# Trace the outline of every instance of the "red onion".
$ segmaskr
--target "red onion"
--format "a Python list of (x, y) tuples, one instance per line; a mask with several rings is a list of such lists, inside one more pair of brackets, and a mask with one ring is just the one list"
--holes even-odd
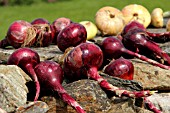
[(135, 20), (130, 22), (129, 22), (124, 28), (122, 32), (122, 35), (126, 35), (125, 34), (129, 32), (127, 31), (131, 31), (129, 30), (136, 28), (144, 30), (146, 30), (146, 28), (142, 25), (144, 24), (139, 23), (139, 22)]
[(54, 35), (52, 31), (52, 28), (48, 20), (42, 18), (38, 18), (34, 20), (30, 23), (36, 28), (37, 31), (36, 40), (35, 46), (45, 47), (49, 46), (52, 42), (54, 37)]
[(40, 83), (43, 88), (48, 89), (50, 89), (54, 91), (58, 92), (59, 96), (68, 104), (75, 108), (75, 109), (77, 112), (78, 113), (85, 113), (85, 112), (81, 106), (68, 94), (61, 84), (63, 81), (64, 74), (62, 69), (60, 65), (58, 63), (51, 61), (43, 61), (36, 65), (36, 67), (34, 69), (37, 75), (38, 79)]
[(131, 61), (124, 58), (118, 58), (120, 59), (113, 60), (107, 65), (106, 66), (104, 69), (104, 72), (109, 75), (111, 76), (120, 78), (128, 80), (133, 80), (134, 71), (134, 67)]
[(58, 35), (57, 40), (58, 48), (62, 51), (64, 52), (68, 47), (74, 47), (80, 44), (81, 43), (87, 42), (86, 41), (87, 37), (87, 33), (85, 27), (83, 25), (76, 23), (71, 23), (71, 24), (64, 28)]
[[(130, 45), (135, 48), (139, 50), (139, 53), (147, 55), (150, 54), (155, 55), (157, 57), (162, 58), (165, 62), (166, 63), (169, 65), (170, 65), (170, 58), (168, 54), (160, 48), (158, 44), (152, 41), (147, 37), (149, 37), (147, 33), (144, 33), (146, 32), (141, 29), (135, 28), (130, 30), (129, 29), (128, 34), (127, 32), (125, 36), (124, 34), (122, 41), (124, 45)], [(129, 49), (128, 47), (130, 46), (124, 46)]]
[(34, 20), (30, 23), (34, 25), (37, 24), (49, 24), (51, 23), (47, 20), (43, 18), (38, 18)]
[(106, 81), (105, 79), (100, 76), (98, 72), (98, 68), (102, 65), (103, 61), (103, 54), (101, 49), (96, 45), (92, 43), (83, 43), (77, 46), (69, 52), (64, 61), (63, 69), (64, 69), (65, 76), (68, 80), (72, 81), (88, 77), (94, 80), (98, 81), (99, 85), (103, 88), (107, 90), (113, 91), (116, 95), (121, 96), (125, 96), (134, 98), (135, 97), (143, 97), (151, 95), (152, 92), (148, 91), (133, 92), (125, 90), (119, 88), (114, 86)]
[(37, 78), (37, 76), (34, 70), (34, 68), (40, 61), (40, 59), (38, 53), (36, 51), (32, 50), (29, 48), (20, 48), (16, 50), (9, 56), (7, 63), (9, 65), (16, 65), (20, 67), (22, 69), (29, 75), (31, 76), (31, 77), (34, 81), (36, 85), (36, 95), (34, 99), (36, 101), (38, 99), (40, 91), (40, 87), (39, 82)]
[[(104, 72), (109, 75), (112, 76), (128, 80), (133, 80), (134, 70), (134, 69), (133, 65), (131, 61), (123, 58), (118, 58), (120, 59), (113, 60), (105, 67)], [(144, 102), (147, 107), (152, 111), (155, 113), (161, 113), (161, 111), (152, 103), (150, 101), (147, 97), (144, 97)]]
[(7, 46), (11, 46), (15, 48), (23, 47), (28, 46), (34, 45), (33, 44), (35, 41), (36, 31), (32, 25), (28, 22), (23, 20), (16, 20), (18, 21), (13, 22), (8, 29), (8, 31), (5, 39), (4, 39), (0, 42), (0, 46), (1, 48), (5, 48)]
[(170, 32), (156, 33), (148, 31), (146, 28), (144, 28), (143, 24), (142, 24), (137, 21), (133, 21), (129, 23), (124, 27), (123, 33), (122, 31), (122, 36), (126, 34), (126, 32), (127, 34), (129, 30), (130, 32), (130, 30), (135, 28), (136, 29), (140, 29), (144, 31), (142, 32), (145, 32), (148, 37), (147, 36), (148, 39), (158, 43), (163, 43), (169, 41), (170, 41), (170, 37), (169, 39), (170, 35)]
[(101, 47), (103, 51), (106, 58), (105, 59), (107, 58), (112, 59), (112, 58), (116, 59), (121, 57), (123, 54), (127, 54), (133, 56), (149, 63), (155, 66), (162, 67), (160, 68), (166, 69), (170, 69), (170, 67), (157, 62), (144, 56), (129, 50), (125, 48), (121, 41), (117, 38), (113, 36), (111, 36), (106, 38), (102, 41), (101, 46)]
[(64, 29), (66, 27), (71, 23), (73, 22), (68, 18), (64, 17), (59, 17), (61, 18), (58, 18), (55, 20), (54, 21), (51, 25), (53, 27), (54, 31), (54, 39), (53, 41), (56, 45), (57, 43), (57, 37), (60, 31)]

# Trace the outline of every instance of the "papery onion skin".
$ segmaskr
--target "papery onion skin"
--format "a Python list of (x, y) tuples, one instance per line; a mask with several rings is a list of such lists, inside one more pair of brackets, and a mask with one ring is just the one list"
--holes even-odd
[(86, 43), (88, 42), (80, 44), (71, 50), (66, 57), (64, 61), (64, 72), (67, 79), (68, 77), (68, 80), (73, 81), (78, 80), (83, 78), (87, 78), (87, 71), (89, 68), (94, 66), (95, 67), (98, 69), (102, 64), (103, 62), (103, 53), (101, 49), (96, 45), (92, 43)]
[(120, 34), (124, 27), (124, 21), (122, 13), (119, 9), (109, 6), (106, 6), (98, 10), (95, 16), (95, 23), (97, 27), (102, 34), (103, 35), (116, 35)]
[(36, 35), (36, 41), (35, 46), (38, 47), (45, 47), (49, 46), (52, 42), (54, 38), (54, 36), (52, 26), (51, 26), (49, 21), (43, 18), (36, 18), (38, 19), (34, 19), (31, 23), (36, 30), (37, 30)]
[(145, 29), (146, 28), (150, 25), (151, 21), (151, 16), (148, 10), (143, 5), (135, 4), (128, 4), (130, 5), (126, 5), (122, 10), (123, 15), (124, 17), (125, 25), (129, 23), (130, 22), (135, 20), (144, 25)]
[[(14, 21), (10, 26), (8, 29), (6, 36), (7, 37), (3, 40), (7, 40), (7, 43), (9, 43), (5, 45), (9, 45), (15, 48), (17, 48), (29, 46), (29, 47), (33, 45), (35, 41), (36, 31), (30, 23), (26, 21), (22, 20), (16, 20), (18, 21)], [(6, 47), (1, 47), (4, 48)]]
[(56, 19), (55, 19), (51, 25), (53, 29), (54, 33), (54, 37), (53, 41), (56, 45), (57, 43), (57, 37), (59, 33), (59, 32), (72, 23), (74, 22), (70, 19), (65, 17), (61, 17)]

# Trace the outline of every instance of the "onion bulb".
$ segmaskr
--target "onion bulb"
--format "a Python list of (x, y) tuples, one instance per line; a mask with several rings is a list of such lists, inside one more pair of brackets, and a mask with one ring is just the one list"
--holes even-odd
[(89, 21), (82, 21), (78, 23), (82, 24), (84, 26), (87, 32), (87, 40), (89, 40), (93, 39), (96, 35), (98, 31), (97, 27), (93, 22)]
[(130, 4), (126, 6), (122, 9), (123, 17), (124, 15), (125, 24), (129, 23), (131, 21), (136, 20), (140, 23), (144, 25), (145, 28), (147, 28), (151, 22), (151, 16), (149, 12), (144, 6), (136, 4)]
[(157, 8), (153, 9), (153, 10), (151, 14), (151, 24), (155, 27), (159, 28), (163, 27), (163, 10), (160, 8)]
[(124, 21), (122, 13), (119, 9), (109, 6), (106, 6), (98, 10), (95, 16), (95, 20), (97, 28), (99, 29), (103, 36), (104, 35), (117, 35), (121, 33), (121, 32), (124, 27)]

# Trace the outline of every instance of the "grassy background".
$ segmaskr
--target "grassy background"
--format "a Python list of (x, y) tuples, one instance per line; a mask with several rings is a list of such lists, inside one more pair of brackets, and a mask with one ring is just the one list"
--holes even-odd
[(0, 7), (0, 13), (1, 11), (0, 18), (0, 39), (3, 39), (5, 36), (9, 26), (10, 26), (11, 23), (17, 20), (25, 20), (29, 22), (37, 18), (44, 18), (48, 20), (52, 23), (56, 18), (61, 17), (66, 17), (71, 19), (72, 21), (77, 22), (84, 20), (89, 20), (93, 22), (94, 22), (94, 16), (98, 9), (104, 6), (112, 6), (117, 8), (121, 10), (126, 5), (134, 3), (143, 5), (144, 6), (151, 12), (153, 8), (159, 7), (163, 9), (165, 11), (170, 10), (170, 4), (169, 0), (122, 0), (59, 0), (58, 2), (52, 3), (40, 3), (34, 4), (27, 6), (14, 6)]

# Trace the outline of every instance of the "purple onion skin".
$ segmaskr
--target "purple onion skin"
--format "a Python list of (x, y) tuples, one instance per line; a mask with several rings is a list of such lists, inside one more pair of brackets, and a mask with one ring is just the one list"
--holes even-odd
[(56, 91), (63, 100), (64, 101), (68, 104), (75, 108), (75, 109), (77, 112), (78, 113), (85, 113), (85, 112), (81, 106), (68, 94), (61, 84), (63, 81), (64, 75), (63, 71), (61, 67), (58, 63), (51, 61), (43, 61), (36, 65), (36, 67), (34, 69), (37, 75), (38, 79), (40, 82), (41, 86), (47, 90), (49, 89), (53, 91)]
[(38, 53), (34, 51), (29, 48), (20, 48), (16, 50), (9, 56), (7, 63), (9, 65), (16, 65), (18, 66), (26, 72), (34, 81), (36, 85), (36, 95), (34, 100), (36, 101), (38, 99), (40, 91), (40, 87), (39, 82), (37, 78), (37, 75), (35, 73), (34, 68), (39, 62), (40, 64), (40, 59)]
[(71, 24), (63, 29), (58, 35), (57, 40), (57, 44), (59, 49), (64, 52), (68, 47), (74, 47), (82, 43), (86, 42), (87, 37), (87, 33), (85, 27), (82, 25), (78, 23), (71, 23)]
[(157, 66), (164, 69), (168, 69), (169, 71), (170, 67), (170, 66), (165, 65), (160, 63), (145, 56), (137, 53), (125, 48), (120, 39), (117, 38), (113, 36), (109, 36), (111, 37), (107, 37), (102, 41), (101, 46), (101, 47), (103, 51), (104, 55), (105, 59), (104, 57), (105, 62), (104, 63), (106, 62), (108, 65), (107, 60), (108, 59), (116, 59), (121, 57), (122, 55), (123, 57), (126, 56), (126, 57), (130, 55), (131, 57), (135, 57), (140, 59), (141, 60), (145, 61), (155, 66)]
[(132, 29), (140, 29), (144, 31), (148, 36), (148, 39), (157, 43), (164, 43), (170, 41), (170, 32), (165, 32), (157, 33), (148, 31), (143, 25), (144, 24), (142, 24), (137, 21), (133, 21), (129, 23), (124, 27), (124, 28), (121, 34), (123, 36), (127, 33)]
[(57, 83), (62, 84), (64, 76), (63, 70), (59, 64), (55, 62), (49, 61), (42, 61), (44, 62), (40, 62), (39, 65), (38, 63), (34, 69), (37, 75), (39, 81), (42, 87), (46, 89), (46, 88), (49, 89), (54, 90), (52, 89)]
[(113, 60), (105, 67), (104, 72), (105, 73), (111, 76), (116, 77), (127, 80), (133, 80), (134, 72), (134, 67), (131, 61), (127, 59), (123, 58), (118, 58), (120, 59)]
[[(134, 47), (138, 50), (139, 50), (139, 53), (146, 55), (148, 55), (152, 54), (156, 56), (157, 57), (158, 55), (160, 59), (161, 57), (165, 62), (165, 64), (170, 65), (170, 58), (168, 54), (160, 48), (158, 44), (154, 42), (149, 39), (148, 40), (148, 35), (140, 29), (131, 29), (123, 38), (124, 41), (123, 42), (124, 45), (129, 44), (127, 45), (132, 45)], [(127, 49), (129, 49), (128, 47)]]
[(112, 58), (116, 59), (120, 58), (123, 54), (122, 48), (124, 48), (124, 46), (120, 40), (118, 39), (116, 39), (118, 38), (114, 36), (111, 36), (107, 37), (103, 40), (101, 44), (101, 48), (102, 48), (105, 59), (114, 59)]
[(47, 20), (43, 18), (38, 18), (34, 19), (31, 23), (32, 25), (37, 24), (49, 24), (51, 23)]
[(37, 29), (36, 41), (35, 46), (38, 47), (45, 47), (49, 46), (52, 42), (54, 38), (54, 34), (52, 26), (51, 26), (49, 21), (43, 18), (38, 18), (34, 20), (30, 23)]
[(57, 37), (59, 33), (59, 32), (72, 23), (73, 23), (69, 18), (63, 17), (59, 17), (61, 18), (58, 18), (55, 20), (54, 21), (51, 25), (53, 29), (54, 33), (54, 37), (53, 41), (56, 45), (57, 43)]
[(134, 20), (134, 21), (129, 22), (124, 28), (121, 34), (122, 35), (124, 35), (130, 31), (130, 30), (135, 28), (136, 29), (141, 29), (145, 31), (146, 30), (144, 26), (142, 25), (144, 24), (141, 24), (137, 21)]
[[(12, 53), (8, 59), (7, 65), (8, 64), (9, 64), (13, 65), (11, 64), (16, 65), (24, 65), (31, 64), (34, 68), (36, 64), (37, 65), (40, 61), (40, 59), (38, 53), (33, 50), (29, 48), (25, 48), (27, 47), (23, 48), (20, 48), (16, 50)], [(25, 69), (23, 70), (27, 71), (27, 68), (23, 67), (20, 68)], [(25, 60), (21, 60), (24, 59), (28, 59), (27, 61)], [(22, 61), (25, 63), (20, 62)]]
[(96, 67), (97, 69), (102, 65), (103, 59), (103, 55), (102, 51), (97, 45), (90, 43), (83, 43), (77, 46), (72, 50), (70, 52), (66, 58), (65, 57), (64, 64), (64, 72), (67, 79), (68, 77), (68, 80), (73, 81), (85, 78), (87, 78), (87, 73), (88, 69), (92, 67)]
[[(7, 40), (8, 44), (5, 44), (4, 47), (3, 47), (1, 48), (5, 48), (5, 46), (8, 46), (9, 45), (15, 48), (20, 48), (23, 44), (27, 37), (27, 30), (31, 28), (32, 28), (32, 26), (29, 22), (22, 20), (16, 20), (18, 21), (14, 21), (10, 26), (8, 29), (6, 37), (4, 40)], [(34, 38), (31, 42), (24, 46), (32, 46), (34, 44), (35, 40)]]

